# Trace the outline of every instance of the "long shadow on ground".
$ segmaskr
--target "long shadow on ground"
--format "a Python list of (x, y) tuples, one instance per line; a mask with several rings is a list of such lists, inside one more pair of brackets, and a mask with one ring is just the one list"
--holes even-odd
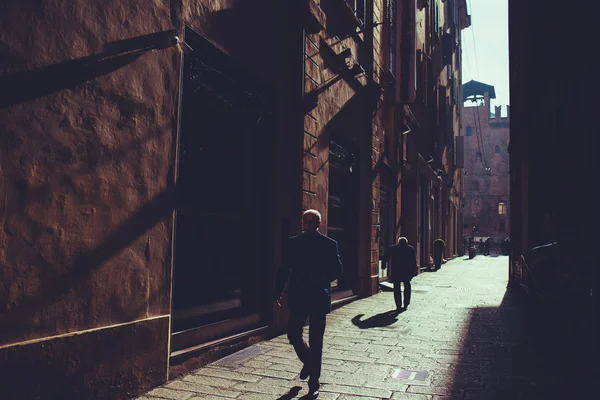
[(356, 326), (361, 329), (365, 329), (377, 327), (381, 327), (388, 326), (394, 323), (398, 320), (397, 316), (405, 310), (392, 310), (383, 313), (377, 314), (364, 320), (360, 320), (365, 314), (359, 314), (352, 318), (351, 322)]

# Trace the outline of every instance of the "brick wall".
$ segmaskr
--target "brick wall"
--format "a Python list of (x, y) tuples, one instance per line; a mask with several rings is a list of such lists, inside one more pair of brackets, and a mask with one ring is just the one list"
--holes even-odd
[[(501, 117), (501, 107), (496, 107), (494, 117), (490, 116), (489, 106), (463, 107), (462, 125), (465, 143), (465, 151), (464, 155), (465, 165), (464, 172), (465, 216), (464, 223), (468, 225), (465, 232), (466, 236), (472, 236), (472, 224), (476, 222), (480, 231), (474, 236), (508, 237), (510, 232), (509, 186), (509, 156), (508, 152), (509, 130), (509, 117)], [(502, 201), (506, 203), (506, 215), (499, 214), (499, 204)], [(489, 105), (489, 96), (485, 95), (485, 102)], [(467, 136), (470, 127), (471, 136)], [(505, 229), (500, 229), (503, 222)]]

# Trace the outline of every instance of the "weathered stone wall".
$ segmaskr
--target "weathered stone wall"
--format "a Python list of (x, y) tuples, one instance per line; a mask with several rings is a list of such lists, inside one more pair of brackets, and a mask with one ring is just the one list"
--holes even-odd
[(172, 29), (168, 4), (160, 2), (82, 2), (69, 3), (48, 0), (40, 2), (10, 2), (1, 6), (0, 19), (3, 29), (0, 48), (2, 98), (0, 144), (0, 168), (3, 181), (0, 241), (0, 345), (4, 345), (161, 315), (169, 313), (172, 200), (175, 132), (177, 107), (179, 51), (173, 47), (165, 48), (173, 34), (160, 32)]
[[(4, 397), (18, 399), (60, 395), (75, 398), (90, 398), (90, 391), (101, 393), (112, 386), (121, 388), (110, 396), (117, 399), (126, 391), (148, 388), (167, 378), (171, 274), (172, 221), (180, 52), (173, 44), (174, 30), (170, 2), (103, 2), (46, 0), (35, 2), (3, 2), (0, 6), (0, 94), (0, 299), (0, 363), (13, 371), (36, 376), (36, 384), (22, 389), (9, 374), (0, 378)], [(129, 349), (112, 354), (103, 351), (118, 342)], [(58, 380), (72, 384), (56, 385)]]

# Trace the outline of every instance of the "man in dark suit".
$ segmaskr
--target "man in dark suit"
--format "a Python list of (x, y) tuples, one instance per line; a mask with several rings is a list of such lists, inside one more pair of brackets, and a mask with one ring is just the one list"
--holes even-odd
[[(319, 381), (321, 366), (323, 339), (326, 323), (326, 314), (331, 311), (331, 282), (342, 275), (342, 266), (336, 241), (318, 232), (321, 221), (321, 214), (315, 210), (308, 210), (303, 213), (302, 220), (303, 233), (299, 235), (289, 238), (284, 247), (282, 261), (276, 280), (276, 292), (277, 304), (281, 307), (281, 300), (285, 286), (288, 281), (288, 303), (290, 314), (288, 329), (288, 337), (298, 357), (304, 364), (300, 374), (301, 380), (309, 377), (309, 391), (313, 398), (318, 397)], [(303, 329), (307, 316), (309, 320), (309, 348), (302, 338)]]
[[(396, 245), (391, 246), (386, 253), (382, 256), (382, 260), (386, 262), (391, 258), (391, 263), (392, 281), (394, 285), (394, 296), (396, 307), (396, 312), (399, 313), (407, 308), (410, 303), (411, 295), (411, 280), (416, 274), (417, 263), (415, 250), (412, 246), (408, 245), (408, 241), (405, 237), (401, 237)], [(404, 307), (402, 307), (402, 301), (401, 282), (404, 286)], [(382, 267), (387, 267), (387, 264)]]
[(433, 246), (434, 268), (437, 272), (441, 267), (443, 256), (445, 249), (445, 242), (440, 238), (439, 238), (434, 241)]

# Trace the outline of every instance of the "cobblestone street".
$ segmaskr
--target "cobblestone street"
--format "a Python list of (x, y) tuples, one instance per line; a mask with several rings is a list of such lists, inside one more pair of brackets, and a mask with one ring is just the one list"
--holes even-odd
[[(324, 345), (323, 368), (319, 400), (362, 399), (429, 400), (438, 399), (529, 399), (572, 398), (585, 382), (578, 380), (573, 363), (562, 360), (558, 353), (540, 343), (536, 331), (543, 328), (521, 295), (507, 290), (508, 258), (477, 256), (474, 260), (457, 259), (444, 264), (439, 272), (425, 272), (414, 278), (412, 302), (408, 310), (396, 316), (387, 313), (395, 308), (392, 292), (382, 292), (375, 296), (354, 302), (332, 312), (328, 317)], [(286, 338), (282, 336), (257, 344), (157, 388), (142, 396), (137, 400), (156, 399), (285, 399), (302, 398), (307, 392), (307, 383), (299, 379), (300, 364)]]

